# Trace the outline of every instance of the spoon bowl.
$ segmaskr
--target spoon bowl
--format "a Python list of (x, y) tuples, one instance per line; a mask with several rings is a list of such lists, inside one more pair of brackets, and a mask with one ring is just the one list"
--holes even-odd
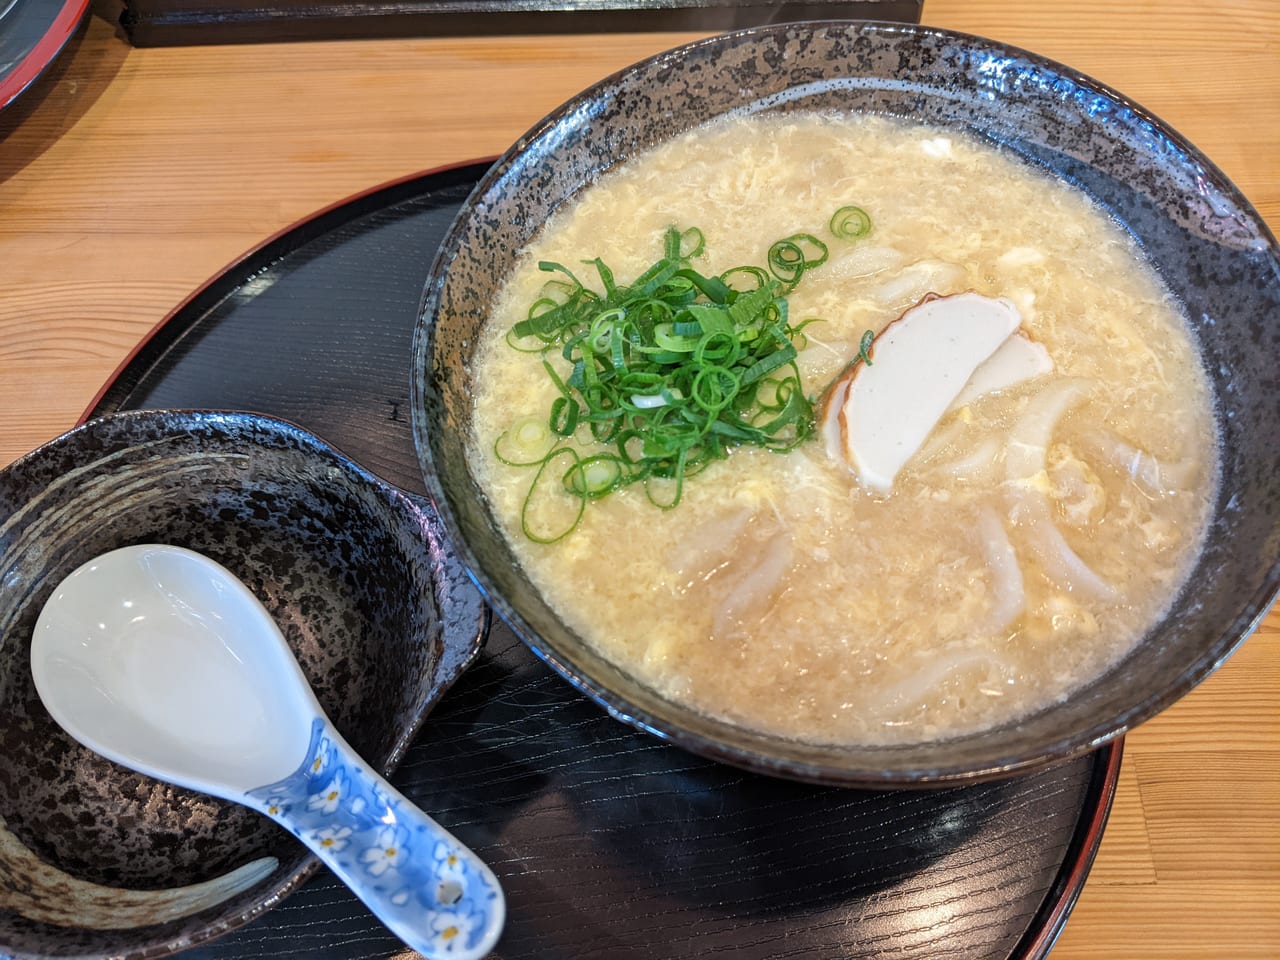
[(126, 766), (199, 791), (235, 801), (252, 788), (284, 779), (300, 765), (310, 741), (310, 717), (324, 714), (274, 622), (258, 600), (228, 570), (192, 550), (162, 545), (137, 545), (112, 551), (81, 566), (59, 585), (42, 609), (31, 641), (31, 670), (40, 698), (59, 725), (92, 750)]
[(79, 567), (54, 592), (38, 617), (31, 645), (31, 672), (41, 699), (55, 720), (74, 738), (95, 751), (147, 775), (247, 805), (289, 828), (405, 942), (425, 955), (477, 960), (489, 952), (501, 932), (505, 909), (497, 879), (480, 859), (371, 770), (333, 729), (270, 615), (233, 574), (197, 552), (169, 545), (135, 545), (114, 550)]

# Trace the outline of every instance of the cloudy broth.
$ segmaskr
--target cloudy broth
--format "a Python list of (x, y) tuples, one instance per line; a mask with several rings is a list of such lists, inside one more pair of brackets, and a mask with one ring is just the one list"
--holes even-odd
[[(1216, 431), (1208, 382), (1181, 313), (1127, 234), (1076, 190), (983, 143), (950, 132), (877, 118), (786, 115), (722, 120), (646, 153), (604, 177), (546, 225), (505, 285), (477, 356), (473, 467), (527, 573), (569, 625), (609, 658), (667, 696), (736, 723), (790, 737), (828, 742), (895, 743), (961, 734), (1008, 722), (1067, 695), (1124, 655), (1168, 607), (1201, 547), (1217, 475)], [(700, 227), (707, 250), (693, 265), (705, 275), (764, 260), (773, 240), (802, 231), (824, 236), (831, 256), (788, 296), (792, 319), (816, 317), (798, 361), (806, 392), (816, 399), (857, 353), (863, 330), (879, 332), (927, 294), (975, 292), (1017, 304), (1023, 332), (1047, 349), (1054, 371), (977, 398), (946, 413), (885, 494), (871, 491), (815, 437), (786, 454), (742, 448), (688, 480), (677, 508), (658, 510), (637, 484), (589, 505), (576, 531), (552, 545), (533, 543), (522, 534), (520, 515), (532, 472), (494, 457), (495, 440), (523, 415), (544, 416), (558, 394), (535, 355), (514, 351), (505, 338), (546, 284), (538, 260), (575, 264), (600, 256), (624, 283), (657, 259), (666, 228)], [(850, 243), (825, 234), (832, 211), (849, 203), (865, 209), (874, 223), (869, 237)], [(1028, 455), (1028, 436), (1044, 440)]]

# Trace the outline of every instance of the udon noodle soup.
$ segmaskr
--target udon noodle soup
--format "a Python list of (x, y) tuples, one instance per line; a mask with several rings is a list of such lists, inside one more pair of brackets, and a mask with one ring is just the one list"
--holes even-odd
[[(605, 176), (546, 224), (504, 287), (477, 354), (473, 468), (527, 573), (567, 623), (606, 656), (666, 696), (732, 722), (787, 737), (834, 743), (901, 743), (964, 734), (1011, 721), (1065, 697), (1122, 657), (1161, 616), (1185, 581), (1202, 542), (1219, 469), (1209, 383), (1180, 311), (1127, 233), (1078, 191), (996, 148), (956, 133), (882, 118), (793, 114), (720, 120), (631, 160)], [(559, 261), (595, 279), (586, 261), (599, 257), (624, 284), (653, 262), (672, 226), (701, 230), (706, 247), (691, 263), (705, 276), (764, 260), (773, 240), (803, 232), (824, 237), (830, 256), (787, 295), (790, 318), (820, 318), (797, 335), (797, 369), (818, 421), (813, 435), (785, 453), (744, 446), (685, 480), (678, 505), (660, 509), (637, 483), (588, 504), (574, 530), (551, 544), (531, 541), (523, 513), (536, 469), (497, 455), (516, 424), (544, 423), (560, 391), (537, 355), (512, 348), (508, 333), (547, 289), (539, 261)], [(870, 215), (871, 231), (853, 241), (826, 232), (833, 211), (852, 203)], [(1012, 324), (993, 336), (1023, 358), (997, 364), (978, 332), (986, 321)], [(540, 496), (528, 508), (562, 516), (565, 504)], [(884, 380), (878, 393), (850, 386), (874, 375)], [(565, 378), (569, 367), (555, 348), (545, 358)], [(865, 363), (858, 360), (865, 330), (877, 335)], [(912, 317), (917, 335), (891, 342)], [(852, 436), (858, 421), (875, 435)]]

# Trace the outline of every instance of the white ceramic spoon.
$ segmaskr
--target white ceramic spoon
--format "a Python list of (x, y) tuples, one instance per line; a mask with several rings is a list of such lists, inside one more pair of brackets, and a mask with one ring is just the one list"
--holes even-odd
[(288, 828), (343, 880), (398, 937), (428, 957), (480, 958), (489, 952), (504, 926), (505, 902), (495, 876), (479, 858), (395, 790), (361, 760), (328, 721), (272, 617), (232, 573), (201, 554), (173, 546), (145, 545), (114, 550), (81, 566), (57, 587), (38, 619), (31, 645), (31, 666), (36, 689), (53, 718), (76, 740), (110, 759), (150, 776), (249, 806)]

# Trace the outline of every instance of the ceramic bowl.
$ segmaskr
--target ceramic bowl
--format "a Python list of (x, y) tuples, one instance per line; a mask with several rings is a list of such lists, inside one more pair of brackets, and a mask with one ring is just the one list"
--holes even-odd
[(38, 614), (57, 584), (78, 565), (113, 548), (136, 543), (172, 543), (205, 553), (240, 577), (277, 620), (326, 712), (356, 750), (385, 773), (396, 766), (429, 708), (477, 653), (487, 627), (485, 607), (443, 538), (432, 509), (381, 482), (319, 440), (288, 423), (239, 413), (147, 411), (115, 414), (80, 426), (0, 471), (0, 876), (0, 956), (155, 957), (196, 944), (236, 927), (277, 903), (313, 871), (316, 862), (286, 831), (245, 808), (167, 785), (115, 765), (76, 743), (54, 723), (39, 700), (29, 670), (29, 639)]
[[(1099, 745), (1168, 706), (1216, 668), (1265, 613), (1280, 583), (1280, 406), (1275, 359), (1280, 353), (1280, 256), (1275, 239), (1239, 191), (1194, 147), (1124, 96), (1061, 65), (999, 43), (924, 27), (880, 24), (814, 23), (763, 27), (698, 42), (648, 59), (593, 86), (547, 117), (504, 154), (475, 189), (440, 249), (429, 279), (415, 342), (414, 435), (429, 488), (465, 558), (496, 609), (547, 662), (618, 717), (696, 752), (755, 770), (820, 782), (869, 786), (924, 785), (997, 776), (1057, 761)], [(547, 216), (627, 157), (729, 111), (859, 110), (901, 117), (974, 134), (1078, 186), (1133, 234), (1186, 311), (1212, 377), (1223, 438), (1224, 470), (1207, 547), (1168, 615), (1125, 660), (1068, 699), (1019, 722), (971, 736), (896, 747), (835, 746), (778, 739), (717, 721), (665, 699), (600, 657), (558, 618), (518, 567), (463, 456), (471, 411), (471, 352), (499, 285)]]

